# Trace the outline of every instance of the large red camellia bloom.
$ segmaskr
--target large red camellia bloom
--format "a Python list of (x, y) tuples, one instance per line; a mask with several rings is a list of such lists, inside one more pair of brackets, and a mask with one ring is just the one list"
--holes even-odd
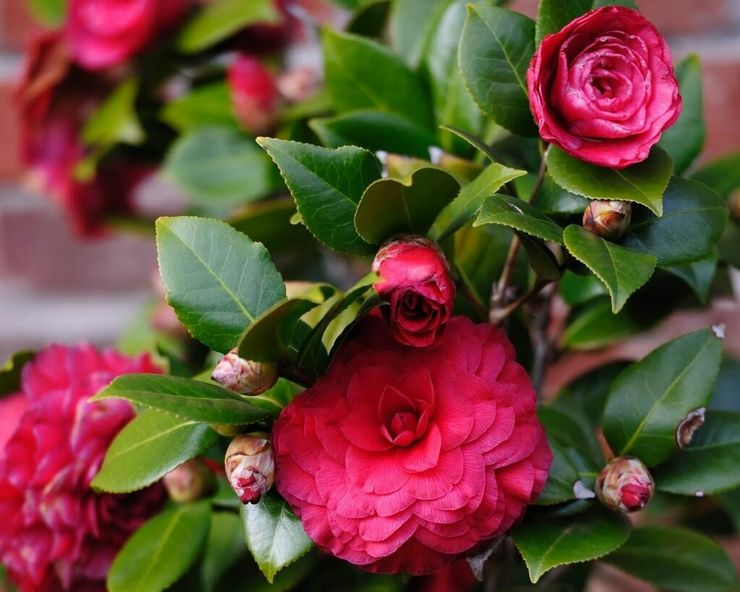
[(71, 0), (66, 30), (66, 36), (77, 62), (85, 68), (96, 70), (118, 65), (142, 50), (157, 36), (175, 24), (184, 13), (190, 4), (189, 0)]
[(536, 417), (534, 391), (525, 370), (514, 361), (514, 348), (502, 332), (490, 325), (475, 325), (465, 317), (453, 317), (435, 348), (407, 348), (394, 340), (390, 329), (379, 317), (367, 317), (354, 339), (343, 345), (326, 374), (284, 409), (273, 428), (277, 488), (301, 519), (308, 535), (323, 549), (365, 569), (377, 572), (427, 574), (435, 571), (483, 541), (506, 531), (522, 516), (528, 504), (538, 496), (547, 479), (552, 456), (543, 430)]
[(652, 146), (659, 141), (663, 131), (675, 122), (681, 112), (681, 99), (668, 46), (654, 26), (636, 11), (618, 6), (608, 6), (591, 11), (572, 21), (557, 33), (545, 37), (532, 60), (527, 75), (530, 106), (543, 139), (552, 142), (575, 157), (600, 166), (622, 168), (646, 159)]
[(88, 487), (100, 466), (107, 447), (118, 432), (135, 414), (127, 402), (116, 400), (87, 403), (88, 399), (118, 375), (133, 372), (161, 372), (147, 356), (129, 358), (111, 351), (100, 352), (89, 346), (70, 348), (52, 345), (23, 368), (22, 389), (26, 404), (0, 458), (0, 560), (22, 592), (101, 591), (110, 565), (116, 553), (138, 526), (161, 508), (165, 498), (164, 489), (160, 484), (129, 495), (96, 494)]

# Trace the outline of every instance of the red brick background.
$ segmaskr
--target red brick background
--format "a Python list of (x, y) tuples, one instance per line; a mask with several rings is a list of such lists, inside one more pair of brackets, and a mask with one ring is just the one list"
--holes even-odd
[[(23, 44), (36, 27), (27, 13), (23, 0), (0, 0), (0, 199), (0, 312), (12, 314), (12, 322), (0, 323), (0, 358), (18, 347), (35, 347), (50, 339), (70, 341), (86, 338), (98, 341), (111, 341), (129, 321), (148, 290), (149, 277), (155, 261), (152, 242), (144, 237), (114, 236), (91, 242), (82, 242), (72, 235), (55, 204), (21, 188), (22, 175), (16, 149), (18, 132), (16, 116), (12, 107), (13, 82), (20, 68)], [(704, 70), (705, 110), (708, 126), (706, 156), (711, 157), (740, 147), (740, 0), (637, 0), (643, 11), (667, 37), (678, 60), (692, 50), (700, 54)], [(537, 0), (516, 0), (512, 7), (531, 15), (536, 12)]]

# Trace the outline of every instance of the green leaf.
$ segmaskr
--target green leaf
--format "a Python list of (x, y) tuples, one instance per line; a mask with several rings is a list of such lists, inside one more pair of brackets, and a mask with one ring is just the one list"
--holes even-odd
[(274, 24), (278, 23), (280, 18), (274, 4), (271, 0), (250, 0), (246, 2), (242, 0), (219, 0), (219, 1), (204, 5), (195, 16), (181, 30), (177, 40), (178, 49), (186, 53), (195, 53), (203, 50), (227, 38), (248, 25), (256, 23)]
[(374, 154), (366, 150), (352, 146), (335, 149), (328, 149), (302, 143), (271, 138), (259, 138), (258, 142), (268, 153), (278, 166), (283, 177), (295, 200), (303, 222), (318, 240), (335, 250), (357, 254), (369, 254), (373, 250), (357, 233), (354, 223), (354, 215), (365, 188), (381, 176), (381, 166)]
[(566, 453), (561, 446), (551, 439), (549, 442), (553, 456), (553, 460), (545, 487), (534, 503), (538, 505), (552, 505), (564, 502), (575, 498), (573, 487), (575, 483), (580, 477), (577, 470), (570, 461)]
[(558, 407), (551, 404), (538, 408), (538, 417), (545, 428), (549, 438), (564, 448), (577, 450), (588, 461), (589, 469), (594, 470), (600, 470), (604, 463), (604, 456), (597, 439), (595, 426), (592, 425), (584, 411), (573, 406), (569, 407), (562, 405)]
[(659, 266), (668, 266), (694, 262), (709, 256), (719, 240), (726, 223), (728, 212), (721, 198), (703, 184), (674, 176), (666, 190), (663, 198), (664, 210), (662, 217), (657, 217), (644, 210), (636, 211), (628, 232), (621, 241), (625, 246), (657, 257)]
[(677, 338), (655, 350), (620, 374), (611, 387), (604, 415), (603, 426), (605, 435), (613, 450), (620, 455), (630, 454), (639, 458), (648, 466), (653, 466), (668, 459), (677, 449), (675, 438), (676, 430), (681, 421), (693, 410), (708, 405), (719, 369), (722, 343), (710, 330), (701, 330)]
[(616, 314), (613, 313), (609, 298), (601, 298), (588, 303), (574, 313), (560, 339), (560, 347), (576, 350), (590, 350), (604, 347), (628, 336), (637, 333), (645, 328), (632, 318), (628, 312), (623, 310)]
[(96, 401), (108, 398), (119, 398), (174, 414), (194, 421), (221, 424), (246, 424), (260, 421), (269, 416), (268, 412), (251, 404), (245, 399), (217, 385), (180, 377), (152, 374), (128, 374), (119, 376), (90, 400)]
[(667, 267), (663, 268), (670, 273), (680, 278), (690, 286), (702, 304), (706, 305), (708, 301), (712, 282), (717, 268), (718, 258), (717, 254), (715, 252), (707, 258), (688, 264)]
[(247, 504), (241, 509), (247, 545), (260, 569), (271, 584), (276, 574), (282, 569), (293, 563), (313, 547), (313, 542), (306, 534), (300, 521), (293, 513), (285, 501), (272, 495), (264, 495), (258, 504)]
[(35, 352), (28, 350), (23, 350), (13, 354), (7, 358), (0, 368), (0, 397), (19, 392), (21, 388), (21, 375), (23, 366), (34, 358)]
[(144, 141), (145, 133), (140, 124), (136, 114), (135, 103), (139, 87), (138, 81), (134, 78), (128, 78), (112, 92), (87, 121), (82, 131), (82, 139), (87, 144), (107, 146), (120, 142), (135, 145)]
[(197, 204), (205, 206), (231, 206), (251, 201), (265, 196), (274, 190), (273, 167), (253, 139), (233, 128), (225, 127), (197, 127), (180, 137), (172, 146), (167, 155), (163, 171)]
[(481, 138), (476, 135), (452, 125), (444, 124), (439, 126), (443, 130), (451, 133), (464, 141), (471, 146), (475, 148), (482, 154), (486, 156), (491, 162), (496, 163), (496, 156), (493, 152), (492, 148)]
[(423, 128), (430, 129), (432, 119), (426, 93), (419, 79), (398, 56), (385, 47), (365, 38), (326, 29), (323, 35), (323, 46), (325, 65), (326, 84), (338, 112), (371, 109), (398, 115)]
[(325, 302), (335, 294), (336, 290), (331, 286), (324, 284), (314, 286), (297, 297), (280, 302), (266, 311), (253, 323), (249, 327), (239, 342), (239, 356), (244, 359), (267, 362), (274, 362), (291, 357), (291, 345), (302, 316)]
[[(561, 214), (573, 214), (582, 213), (589, 203), (587, 199), (566, 190), (555, 183), (549, 175), (545, 175), (543, 182), (537, 194), (537, 208), (548, 215)], [(516, 179), (514, 183), (517, 194), (523, 199), (527, 199), (532, 194), (536, 181), (536, 174), (530, 173), (525, 176)]]
[(621, 546), (629, 537), (629, 523), (624, 516), (599, 507), (595, 507), (586, 512), (560, 518), (539, 518), (530, 515), (511, 531), (514, 541), (527, 566), (531, 582), (536, 583), (544, 573), (557, 566), (590, 561), (605, 556)]
[(270, 417), (276, 418), (280, 412), (302, 389), (297, 385), (283, 378), (279, 378), (276, 384), (269, 390), (259, 395), (250, 395), (249, 402), (256, 406), (269, 412)]
[[(459, 41), (466, 15), (465, 0), (453, 0), (447, 7), (433, 34), (424, 58), (424, 69), (431, 93), (435, 120), (438, 126), (449, 126), (478, 131), (482, 125), (482, 115), (466, 88), (458, 64), (458, 51)], [(440, 146), (448, 152), (469, 151), (468, 145), (446, 129), (441, 135)]]
[(637, 252), (617, 245), (589, 232), (577, 225), (569, 225), (565, 230), (563, 236), (565, 244), (571, 254), (595, 273), (608, 289), (612, 304), (612, 310), (615, 314), (623, 307), (630, 295), (647, 282), (652, 275), (656, 264), (656, 258), (651, 255)]
[(712, 540), (694, 531), (676, 527), (642, 526), (634, 530), (628, 540), (619, 550), (605, 558), (605, 561), (629, 573), (658, 586), (662, 589), (674, 592), (727, 592), (737, 584), (737, 577), (734, 566), (722, 548)]
[(186, 132), (198, 126), (236, 127), (237, 123), (232, 113), (229, 91), (225, 80), (196, 87), (183, 96), (165, 104), (160, 114), (161, 119), (181, 132)]
[(715, 160), (705, 165), (689, 177), (692, 179), (701, 182), (713, 189), (722, 198), (727, 199), (733, 191), (740, 186), (740, 152), (734, 152)]
[(437, 216), (457, 195), (460, 189), (458, 181), (450, 174), (440, 169), (428, 167), (418, 169), (410, 176), (403, 179), (380, 179), (368, 186), (362, 197), (355, 214), (355, 226), (361, 237), (370, 244), (379, 245), (392, 236), (403, 233), (424, 235)]
[(572, 307), (583, 304), (600, 296), (607, 295), (607, 290), (597, 277), (590, 275), (585, 276), (579, 275), (570, 271), (566, 271), (563, 276), (559, 286), (561, 296), (566, 303)]
[(540, 0), (538, 11), (538, 16), (536, 26), (536, 45), (539, 46), (543, 38), (547, 35), (558, 32), (567, 24), (579, 16), (592, 9), (593, 0)]
[(478, 226), (486, 224), (498, 224), (507, 226), (537, 238), (559, 244), (563, 243), (562, 228), (544, 214), (537, 208), (522, 200), (514, 197), (497, 194), (486, 199), (480, 209), (473, 225)]
[(428, 50), (432, 45), (433, 36), (445, 10), (452, 0), (394, 0), (392, 7), (389, 30), (391, 46), (405, 61), (411, 69), (417, 69), (421, 63)]
[(200, 574), (204, 592), (218, 592), (220, 581), (230, 567), (238, 561), (247, 561), (242, 525), (238, 515), (230, 512), (212, 512), (211, 517), (211, 525), (201, 564)]
[(140, 413), (119, 432), (109, 447), (100, 469), (91, 484), (94, 489), (114, 493), (125, 493), (141, 489), (153, 483), (185, 461), (203, 453), (216, 443), (219, 435), (206, 424), (184, 419), (175, 415), (155, 409), (146, 409)]
[(66, 0), (28, 0), (27, 5), (30, 9), (35, 20), (48, 27), (53, 28), (59, 27), (63, 24), (66, 11), (67, 4)]
[(709, 411), (706, 416), (706, 423), (694, 435), (689, 446), (653, 472), (656, 484), (659, 489), (670, 493), (694, 496), (698, 492), (702, 494), (717, 494), (740, 486), (740, 474), (734, 469), (740, 462), (740, 412)]
[(347, 145), (356, 145), (372, 151), (382, 150), (407, 155), (427, 158), (429, 147), (436, 143), (433, 134), (396, 114), (379, 111), (355, 111), (330, 118), (314, 118), (308, 124), (326, 147), (335, 148)]
[(660, 147), (654, 147), (646, 161), (621, 169), (613, 169), (596, 166), (577, 159), (569, 155), (555, 146), (549, 146), (547, 158), (548, 170), (553, 180), (559, 185), (570, 192), (593, 199), (611, 199), (635, 202), (645, 206), (661, 217), (663, 210), (662, 197), (670, 179), (672, 168), (670, 157)]
[(593, 428), (595, 430), (602, 417), (610, 385), (619, 373), (627, 367), (628, 362), (612, 362), (585, 373), (577, 378), (562, 389), (552, 403), (552, 407), (566, 412), (571, 415), (576, 412), (582, 414)]
[(517, 134), (532, 136), (537, 133), (530, 110), (527, 95), (526, 72), (534, 50), (535, 22), (528, 17), (502, 8), (480, 4), (468, 4), (468, 12), (460, 42), (459, 65), (468, 90), (482, 112), (507, 129)]
[(561, 264), (558, 261), (553, 252), (542, 240), (531, 237), (525, 233), (518, 233), (518, 239), (527, 255), (527, 259), (536, 277), (536, 281), (547, 283), (557, 280), (562, 274)]
[(433, 240), (440, 241), (449, 236), (458, 230), (474, 217), (487, 198), (495, 194), (503, 185), (520, 176), (525, 175), (526, 171), (509, 168), (494, 162), (487, 166), (474, 181), (462, 188), (457, 198), (441, 211), (429, 230), (429, 235)]
[(162, 217), (156, 223), (159, 266), (169, 303), (175, 310), (180, 320), (196, 338), (213, 349), (223, 353), (233, 348), (242, 332), (258, 316), (285, 296), (284, 285), (265, 248), (221, 221), (194, 217)]
[(107, 577), (107, 587), (110, 592), (159, 592), (166, 589), (188, 570), (200, 553), (206, 541), (210, 525), (210, 505), (206, 500), (191, 504), (179, 505), (160, 514), (143, 525), (127, 542), (115, 558)]
[(681, 114), (677, 121), (664, 132), (658, 145), (666, 151), (673, 161), (675, 174), (680, 174), (689, 167), (694, 160), (700, 153), (704, 143), (706, 131), (703, 113), (703, 107), (701, 73), (700, 61), (696, 54), (692, 54), (676, 65), (675, 73), (679, 84), (679, 89), (682, 100)]

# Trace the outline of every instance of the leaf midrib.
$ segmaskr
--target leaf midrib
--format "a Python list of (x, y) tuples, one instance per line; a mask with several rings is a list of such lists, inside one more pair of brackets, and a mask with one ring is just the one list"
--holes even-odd
[(169, 537), (177, 524), (183, 517), (185, 510), (183, 509), (178, 509), (173, 518), (168, 525), (167, 528), (163, 534), (159, 539), (160, 543), (157, 547), (155, 552), (145, 571), (139, 579), (134, 592), (141, 590), (141, 584), (149, 581), (149, 575), (154, 565), (158, 564), (158, 559), (167, 543)]
[(476, 9), (476, 11), (481, 21), (495, 38), (501, 49), (503, 55), (512, 72), (513, 73), (518, 85), (526, 97), (527, 94), (526, 87), (511, 59), (505, 46), (496, 32), (490, 27), (488, 23), (480, 14)]

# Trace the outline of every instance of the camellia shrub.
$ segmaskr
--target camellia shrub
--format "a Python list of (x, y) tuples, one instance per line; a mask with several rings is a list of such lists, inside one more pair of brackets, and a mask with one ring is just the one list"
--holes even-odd
[[(55, 349), (12, 357), (0, 375), (3, 392), (24, 394), (7, 398), (9, 439), (0, 466), (0, 559), (20, 590), (468, 590), (583, 590), (609, 565), (662, 589), (682, 592), (735, 590), (738, 575), (722, 544), (740, 525), (738, 363), (723, 346), (726, 326), (712, 323), (664, 342), (635, 362), (605, 353), (684, 309), (699, 310), (732, 294), (738, 278), (740, 154), (697, 164), (704, 139), (699, 61), (692, 55), (675, 64), (664, 38), (632, 2), (541, 0), (536, 21), (492, 1), (434, 0), (341, 1), (342, 9), (317, 3), (215, 1), (197, 6), (143, 0), (121, 9), (115, 22), (102, 21), (113, 2), (71, 0), (63, 30), (49, 46), (38, 46), (31, 63), (46, 63), (63, 47), (65, 82), (43, 97), (39, 134), (51, 133), (57, 113), (87, 144), (61, 177), (79, 184), (80, 167), (102, 174), (115, 154), (126, 167), (137, 150), (191, 196), (190, 211), (155, 221), (162, 291), (188, 335), (146, 318), (119, 344), (124, 351), (147, 350), (143, 368), (112, 352), (109, 371), (98, 354)], [(287, 104), (269, 66), (288, 64), (294, 25), (321, 44), (324, 86)], [(548, 369), (571, 362), (575, 379), (557, 392), (548, 389)], [(290, 44), (274, 46), (276, 30), (260, 10), (284, 14)], [(603, 350), (602, 364), (579, 373), (575, 352)], [(316, 11), (337, 16), (345, 26), (316, 29)], [(66, 427), (52, 425), (51, 397), (59, 398), (60, 412)], [(172, 96), (174, 70), (190, 81)], [(142, 142), (125, 147), (134, 128)], [(85, 122), (87, 100), (99, 106)], [(118, 191), (129, 177), (113, 175)]]

